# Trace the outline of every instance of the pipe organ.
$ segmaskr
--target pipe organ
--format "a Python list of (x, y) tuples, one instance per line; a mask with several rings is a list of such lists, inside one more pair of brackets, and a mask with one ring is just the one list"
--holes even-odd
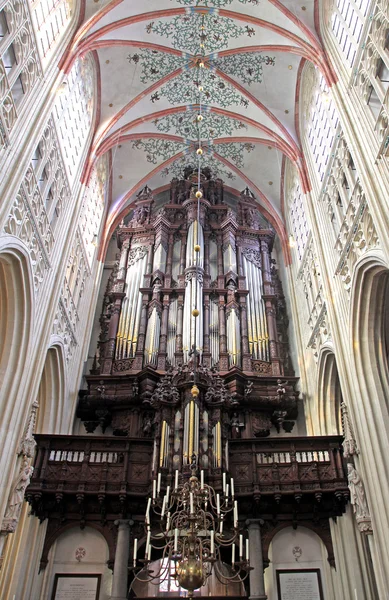
[[(107, 409), (109, 395), (105, 391), (98, 423), (112, 428), (115, 435), (154, 436), (154, 469), (189, 469), (194, 458), (210, 477), (226, 468), (228, 437), (266, 437), (274, 427), (291, 429), (296, 412), (295, 395), (287, 381), (281, 395), (278, 378), (291, 375), (286, 359), (285, 309), (281, 285), (272, 255), (275, 233), (259, 212), (254, 196), (247, 187), (237, 198), (229, 196), (227, 204), (222, 180), (213, 179), (207, 171), (201, 174), (199, 199), (198, 176), (189, 170), (184, 180), (172, 180), (170, 190), (156, 200), (147, 186), (138, 194), (127, 221), (122, 221), (117, 231), (118, 261), (108, 282), (101, 321), (102, 326), (95, 375), (101, 386), (101, 381), (115, 381), (115, 397), (124, 394), (117, 407)], [(97, 421), (90, 417), (87, 425), (92, 430)]]

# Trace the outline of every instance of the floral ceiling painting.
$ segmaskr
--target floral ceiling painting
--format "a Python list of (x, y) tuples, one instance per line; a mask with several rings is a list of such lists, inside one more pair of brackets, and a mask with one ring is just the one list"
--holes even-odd
[(295, 120), (296, 94), (300, 71), (305, 60), (320, 64), (323, 54), (314, 32), (314, 0), (308, 0), (301, 5), (290, 0), (150, 0), (142, 4), (137, 0), (118, 0), (101, 6), (92, 0), (87, 0), (87, 19), (81, 34), (75, 41), (69, 56), (91, 52), (99, 63), (100, 81), (100, 119), (93, 141), (86, 177), (93, 168), (93, 162), (108, 153), (110, 157), (110, 175), (112, 182), (112, 205), (109, 211), (107, 228), (113, 227), (130, 207), (139, 189), (147, 183), (154, 190), (163, 189), (172, 177), (182, 177), (187, 166), (198, 164), (197, 147), (202, 146), (201, 164), (226, 181), (234, 194), (249, 185), (265, 215), (282, 226), (282, 199), (280, 195), (283, 161), (290, 160), (299, 165), (301, 154)]

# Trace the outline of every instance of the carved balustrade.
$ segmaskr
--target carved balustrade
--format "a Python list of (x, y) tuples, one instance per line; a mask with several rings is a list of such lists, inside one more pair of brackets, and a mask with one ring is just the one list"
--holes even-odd
[(238, 498), (253, 495), (263, 512), (276, 510), (278, 513), (322, 511), (328, 515), (341, 514), (349, 494), (341, 444), (342, 436), (330, 436), (328, 437), (294, 437), (273, 439), (231, 440), (229, 444), (229, 468), (235, 484), (235, 492)]
[(93, 508), (96, 503), (101, 506), (105, 504), (110, 511), (115, 510), (110, 501), (120, 500), (121, 504), (125, 503), (127, 497), (134, 496), (144, 497), (149, 491), (153, 445), (153, 440), (95, 436), (60, 436), (36, 435), (37, 449), (33, 477), (25, 495), (33, 507), (33, 513), (41, 517), (59, 509), (66, 511), (66, 507), (71, 506), (72, 499), (76, 499), (79, 505), (85, 504), (82, 513), (94, 512)]

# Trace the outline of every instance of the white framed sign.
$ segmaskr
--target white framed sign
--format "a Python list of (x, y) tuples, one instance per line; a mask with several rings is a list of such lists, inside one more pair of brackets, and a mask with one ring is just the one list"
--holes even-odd
[(83, 574), (67, 573), (65, 574), (56, 574), (55, 576), (53, 592), (51, 600), (98, 600), (101, 581), (101, 574)]
[(324, 600), (323, 592), (320, 574), (320, 569), (295, 569), (291, 570), (276, 570), (277, 584), (278, 600)]

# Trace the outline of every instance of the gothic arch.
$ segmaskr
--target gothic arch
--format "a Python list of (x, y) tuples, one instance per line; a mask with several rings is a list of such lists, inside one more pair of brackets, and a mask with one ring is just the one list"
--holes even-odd
[(356, 377), (359, 387), (361, 398), (361, 405), (364, 411), (364, 420), (369, 413), (366, 425), (373, 428), (372, 433), (374, 440), (379, 430), (387, 436), (389, 424), (389, 369), (388, 354), (389, 332), (389, 271), (388, 266), (383, 257), (376, 250), (375, 254), (367, 254), (355, 267), (351, 297), (351, 305), (350, 350), (352, 354)]
[[(65, 525), (55, 526), (49, 528), (44, 542), (40, 564), (40, 569), (45, 569), (49, 561), (49, 552), (55, 541), (65, 532), (74, 530), (76, 531), (81, 529), (75, 527), (74, 523), (66, 523)], [(90, 521), (87, 526), (99, 532), (106, 542), (108, 547), (108, 559), (107, 563), (110, 568), (113, 568), (115, 553), (115, 537), (113, 531), (107, 526), (103, 526), (97, 523)]]
[[(313, 524), (312, 521), (300, 521), (297, 528), (293, 526), (293, 528), (298, 530), (300, 528), (309, 530), (318, 536), (318, 537), (324, 545), (327, 551), (327, 559), (330, 566), (335, 568), (335, 560), (332, 541), (330, 528), (329, 525), (322, 526)], [(262, 533), (262, 538), (263, 560), (265, 569), (269, 566), (270, 562), (269, 555), (270, 546), (276, 534), (287, 528), (291, 527), (291, 523), (286, 521), (287, 522), (280, 523), (274, 528)]]
[(33, 310), (33, 294), (31, 268), (28, 254), (25, 250), (23, 245), (17, 242), (12, 246), (7, 246), (8, 239), (0, 239), (0, 390), (0, 405), (2, 409), (3, 427), (11, 416), (5, 408), (4, 402), (7, 401), (7, 406), (12, 407), (12, 398), (20, 381), (20, 377), (26, 366), (27, 351), (32, 328)]
[(39, 406), (36, 428), (36, 433), (59, 433), (64, 430), (64, 420), (66, 416), (64, 412), (66, 393), (66, 387), (64, 357), (63, 348), (58, 342), (48, 349), (39, 387), (37, 399)]
[(317, 433), (320, 435), (328, 435), (341, 434), (341, 412), (342, 394), (335, 355), (332, 348), (324, 347), (321, 352), (319, 358), (316, 397), (317, 401), (318, 429)]

